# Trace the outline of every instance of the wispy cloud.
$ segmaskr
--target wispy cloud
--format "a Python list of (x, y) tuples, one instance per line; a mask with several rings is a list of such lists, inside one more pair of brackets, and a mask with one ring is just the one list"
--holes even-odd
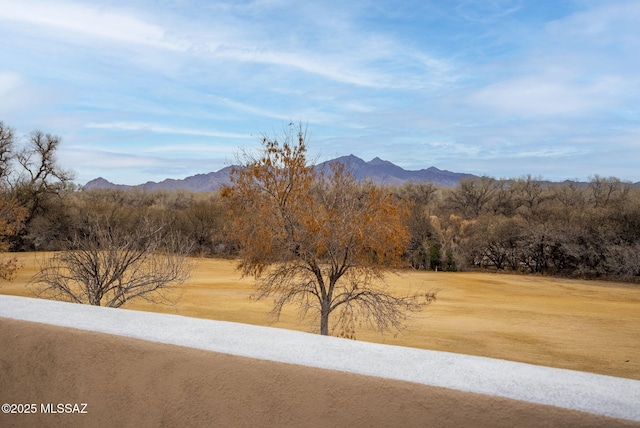
[(613, 104), (616, 96), (624, 95), (624, 90), (628, 85), (620, 78), (616, 76), (601, 76), (590, 82), (584, 82), (581, 76), (573, 78), (556, 73), (524, 76), (490, 85), (471, 94), (469, 98), (470, 102), (479, 106), (493, 109), (508, 115), (541, 116), (576, 115), (594, 113)]
[(488, 23), (507, 16), (516, 12), (522, 8), (523, 4), (523, 0), (462, 0), (455, 6), (454, 11), (465, 19), (475, 22)]
[(184, 157), (194, 157), (210, 156), (214, 155), (223, 157), (240, 150), (240, 145), (224, 144), (217, 142), (216, 143), (204, 144), (196, 144), (190, 143), (169, 145), (161, 145), (155, 146), (142, 150), (143, 152), (160, 154), (165, 153), (177, 153)]
[(14, 21), (23, 24), (45, 26), (73, 34), (77, 37), (93, 37), (115, 41), (122, 43), (131, 43), (175, 50), (184, 50), (185, 46), (169, 39), (166, 30), (155, 24), (147, 22), (124, 10), (109, 9), (102, 7), (63, 1), (49, 2), (39, 1), (3, 0), (0, 10), (0, 20)]
[(383, 157), (413, 169), (435, 166), (452, 170), (495, 171), (496, 176), (519, 170), (523, 173), (585, 176), (606, 160), (607, 175), (624, 174), (640, 180), (637, 171), (638, 155), (633, 152), (640, 126), (639, 31), (640, 3), (622, 0), (551, 2), (527, 2), (520, 0), (442, 0), (391, 2), (379, 0), (306, 2), (283, 0), (168, 2), (95, 0), (0, 0), (0, 38), (4, 54), (0, 71), (0, 118), (25, 133), (38, 126), (63, 136), (65, 147), (61, 162), (78, 171), (80, 180), (93, 178), (98, 168), (88, 166), (101, 160), (80, 157), (67, 147), (82, 148), (112, 161), (100, 168), (136, 179), (143, 174), (190, 173), (219, 169), (242, 146), (256, 146), (256, 134), (276, 132), (291, 121), (309, 123), (313, 149), (327, 157), (352, 153), (364, 158)]
[(90, 168), (96, 171), (102, 171), (112, 169), (116, 170), (125, 169), (138, 169), (159, 166), (172, 162), (161, 157), (103, 150), (97, 150), (80, 147), (70, 147), (64, 153), (66, 159), (78, 164), (82, 164), (84, 168)]
[(83, 184), (92, 179), (100, 176), (119, 184), (138, 184), (150, 181), (159, 181), (170, 177), (182, 178), (200, 173), (207, 172), (232, 164), (233, 158), (227, 155), (219, 154), (211, 157), (212, 153), (207, 153), (208, 157), (198, 156), (178, 156), (166, 157), (145, 153), (132, 153), (95, 149), (89, 149), (81, 147), (65, 147), (61, 153), (68, 162), (91, 170), (91, 174), (82, 181)]
[[(19, 123), (11, 123), (14, 127), (29, 121), (23, 119), (30, 119), (33, 127), (33, 123), (39, 123), (40, 119), (35, 112), (44, 106), (55, 102), (55, 99), (59, 98), (55, 88), (50, 88), (40, 85), (31, 84), (22, 74), (9, 71), (4, 71), (0, 70), (0, 113), (2, 116), (1, 121), (15, 120)], [(24, 116), (25, 112), (32, 115), (28, 118)]]
[(637, 30), (640, 17), (640, 3), (633, 1), (609, 1), (607, 2), (594, 2), (594, 7), (574, 13), (564, 18), (551, 21), (547, 27), (548, 31), (559, 38), (563, 38), (567, 42), (571, 41), (575, 42), (588, 41), (593, 44), (589, 46), (583, 46), (586, 50), (600, 46), (614, 44), (625, 49), (631, 47), (638, 47), (640, 43), (640, 34)]
[[(339, 25), (331, 10), (312, 7), (300, 12), (316, 31), (312, 41), (301, 42), (288, 31), (283, 32), (277, 14), (287, 14), (286, 8), (300, 7), (290, 2), (251, 3), (242, 7), (217, 8), (218, 16), (211, 17), (215, 24), (206, 26), (199, 22), (194, 26), (179, 20), (161, 25), (149, 11), (143, 14), (133, 12), (131, 8), (116, 8), (65, 1), (55, 2), (3, 0), (4, 7), (0, 9), (0, 20), (55, 29), (55, 37), (65, 37), (77, 44), (91, 45), (93, 39), (120, 44), (128, 49), (136, 46), (158, 48), (182, 55), (185, 62), (190, 56), (209, 61), (229, 61), (287, 68), (341, 83), (365, 87), (408, 89), (439, 86), (441, 80), (451, 80), (451, 67), (445, 60), (431, 56), (375, 32), (354, 28), (350, 24)], [(260, 16), (260, 23), (247, 23), (245, 15), (266, 10), (269, 14)], [(238, 22), (234, 28), (224, 21)], [(144, 57), (149, 58), (150, 53), (144, 53)], [(304, 27), (297, 24), (298, 30)]]
[(228, 98), (213, 96), (208, 97), (216, 103), (234, 110), (241, 112), (268, 118), (277, 119), (282, 121), (291, 120), (291, 116), (274, 110), (275, 109), (261, 108)]
[(8, 72), (4, 72), (0, 71), (0, 97), (5, 97), (11, 91), (15, 89), (20, 86), (23, 82), (21, 76), (16, 73)]
[(640, 34), (637, 30), (637, 24), (640, 20), (640, 3), (630, 2), (609, 2), (589, 10), (580, 12), (549, 22), (542, 33), (533, 38), (529, 51), (518, 56), (518, 63), (513, 63), (513, 58), (506, 58), (495, 67), (502, 66), (511, 73), (497, 73), (502, 78), (475, 91), (468, 97), (473, 104), (516, 115), (580, 115), (597, 114), (604, 109), (610, 109), (627, 102), (630, 96), (640, 96), (640, 81), (635, 70), (640, 66), (640, 57), (635, 54), (640, 46)]
[(84, 127), (91, 129), (108, 129), (126, 131), (140, 131), (164, 134), (183, 135), (226, 138), (237, 139), (243, 139), (250, 138), (250, 134), (233, 133), (207, 130), (172, 127), (149, 123), (127, 122), (112, 122), (110, 123), (87, 123)]

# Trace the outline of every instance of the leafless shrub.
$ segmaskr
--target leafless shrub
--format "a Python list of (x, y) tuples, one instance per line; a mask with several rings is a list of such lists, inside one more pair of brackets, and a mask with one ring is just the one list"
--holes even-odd
[(131, 300), (139, 298), (154, 302), (174, 303), (167, 291), (181, 284), (189, 277), (192, 266), (186, 256), (189, 250), (188, 245), (161, 227), (143, 220), (132, 229), (120, 229), (112, 227), (106, 217), (102, 217), (90, 220), (84, 229), (74, 235), (67, 243), (66, 249), (43, 261), (40, 271), (32, 278), (29, 285), (38, 296), (98, 306), (119, 307)]

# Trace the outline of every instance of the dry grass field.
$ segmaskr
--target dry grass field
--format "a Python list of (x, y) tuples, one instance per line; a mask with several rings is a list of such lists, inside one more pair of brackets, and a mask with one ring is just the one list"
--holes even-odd
[[(437, 302), (411, 318), (405, 331), (396, 335), (379, 333), (360, 326), (356, 332), (358, 340), (469, 354), (636, 379), (640, 379), (640, 286), (614, 282), (569, 280), (553, 278), (481, 273), (451, 273), (406, 271), (388, 276), (388, 282), (400, 293), (439, 289)], [(317, 323), (311, 318), (300, 320), (295, 307), (290, 307), (276, 323), (268, 318), (271, 302), (253, 300), (253, 282), (251, 278), (240, 278), (233, 261), (214, 259), (196, 259), (196, 268), (191, 278), (180, 290), (180, 299), (175, 306), (155, 305), (144, 301), (130, 304), (126, 308), (245, 323), (306, 331), (317, 331)], [(38, 266), (37, 260), (44, 254), (19, 254), (23, 266), (14, 282), (0, 281), (0, 294), (32, 296), (25, 284)]]

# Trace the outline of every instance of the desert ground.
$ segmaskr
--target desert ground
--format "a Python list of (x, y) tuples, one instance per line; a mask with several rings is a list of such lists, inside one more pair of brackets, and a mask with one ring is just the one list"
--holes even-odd
[[(438, 289), (438, 301), (410, 319), (405, 330), (397, 334), (383, 334), (360, 325), (356, 331), (357, 340), (490, 357), (539, 365), (576, 370), (640, 380), (640, 286), (624, 283), (485, 273), (420, 272), (408, 270), (388, 274), (388, 283), (399, 294)], [(196, 266), (191, 277), (176, 293), (177, 303), (173, 306), (154, 304), (142, 301), (129, 304), (124, 308), (176, 314), (185, 316), (270, 326), (307, 332), (317, 332), (317, 323), (312, 316), (300, 320), (295, 307), (288, 308), (277, 322), (269, 317), (271, 302), (267, 300), (256, 301), (254, 297), (253, 278), (241, 278), (236, 269), (236, 260), (194, 259)], [(24, 286), (37, 268), (39, 259), (47, 255), (42, 253), (18, 254), (23, 267), (12, 282), (0, 281), (0, 294), (33, 297), (32, 292)]]
[[(4, 404), (0, 419), (1, 427), (212, 427), (436, 427), (440, 428), (479, 427), (640, 427), (640, 415), (632, 405), (639, 392), (638, 381), (595, 375), (585, 383), (584, 373), (525, 365), (525, 372), (537, 367), (538, 376), (520, 378), (523, 372), (504, 360), (484, 359), (480, 364), (485, 370), (478, 371), (475, 365), (458, 364), (460, 355), (329, 338), (280, 329), (272, 329), (235, 323), (220, 324), (216, 321), (133, 311), (118, 310), (0, 295), (0, 300), (17, 308), (15, 315), (28, 308), (39, 312), (27, 316), (49, 320), (45, 324), (0, 317), (0, 343), (11, 344), (0, 348), (0, 403), (34, 403), (29, 413), (11, 413)], [(395, 372), (409, 364), (419, 377), (431, 378), (432, 370), (418, 370), (414, 363), (430, 365), (446, 354), (449, 361), (446, 366), (434, 365), (447, 373), (446, 378), (464, 382), (463, 389), (390, 379), (387, 375), (362, 375), (357, 372), (318, 368), (315, 363), (292, 363), (307, 351), (310, 356), (346, 361), (359, 367), (365, 362)], [(240, 329), (251, 343), (257, 343), (270, 354), (276, 349), (286, 359), (247, 358), (233, 352), (213, 352), (205, 343), (216, 348), (222, 343), (249, 350), (251, 345), (235, 338)], [(532, 388), (559, 406), (512, 398), (509, 391), (528, 391)], [(481, 380), (475, 386), (497, 383), (500, 394), (475, 393), (467, 388), (470, 379)], [(433, 353), (424, 360), (419, 356), (406, 360), (399, 354)], [(81, 319), (89, 329), (67, 328), (59, 325), (75, 325)], [(140, 340), (122, 334), (135, 331), (148, 339)], [(380, 358), (389, 350), (396, 356), (384, 363)], [(185, 336), (192, 345), (175, 346), (167, 343), (182, 343)], [(11, 314), (11, 308), (0, 306), (0, 314)], [(118, 331), (114, 334), (99, 333), (104, 327)], [(330, 344), (320, 356), (317, 348)], [(513, 377), (527, 380), (518, 386)]]

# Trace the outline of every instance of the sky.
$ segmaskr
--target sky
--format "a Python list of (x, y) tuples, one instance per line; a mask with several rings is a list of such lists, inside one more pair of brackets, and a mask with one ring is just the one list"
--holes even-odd
[(137, 184), (210, 172), (236, 163), (242, 150), (258, 150), (261, 136), (278, 137), (293, 123), (307, 127), (310, 159), (321, 161), (352, 154), (368, 161), (377, 156), (407, 169), (437, 168), (500, 178), (531, 176), (552, 180), (587, 179), (596, 175), (640, 182), (640, 1), (634, 0), (328, 0), (308, 2), (292, 0), (215, 1), (203, 0), (0, 0), (0, 120), (14, 128), (23, 142), (34, 129), (62, 137), (58, 164), (74, 171), (79, 185), (99, 176), (118, 184)]

